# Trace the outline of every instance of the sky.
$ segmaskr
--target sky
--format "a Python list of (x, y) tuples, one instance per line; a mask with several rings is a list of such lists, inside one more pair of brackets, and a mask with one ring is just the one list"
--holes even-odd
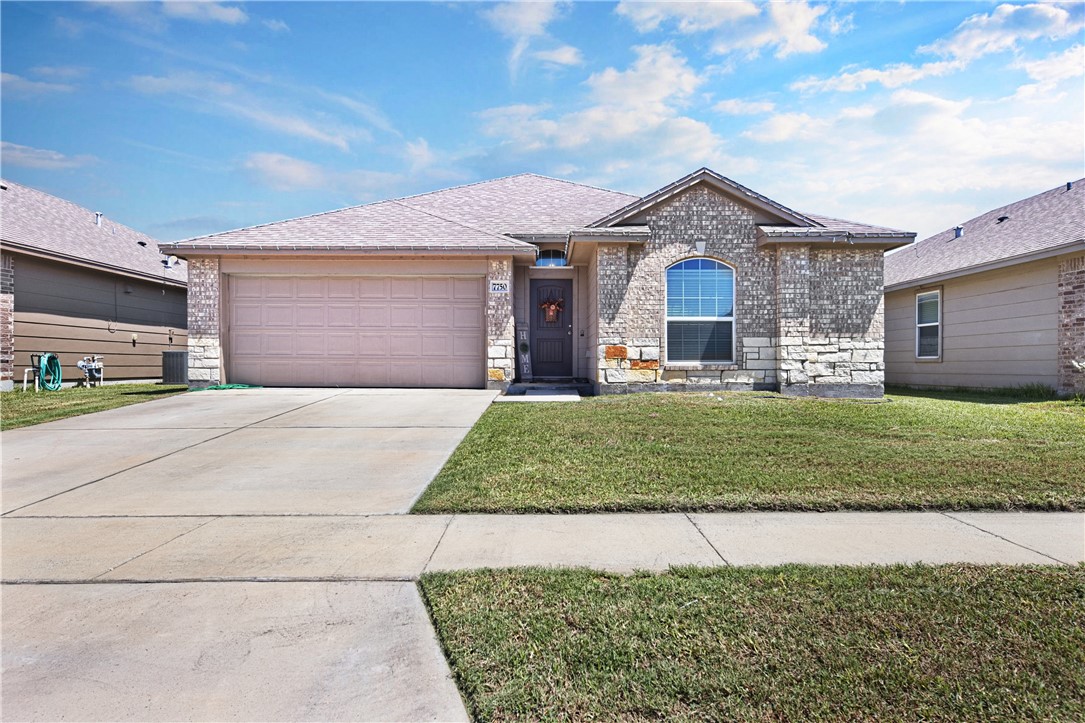
[(0, 172), (5, 178), (66, 198), (165, 242), (529, 171), (643, 196), (704, 165), (795, 210), (916, 231), (921, 239), (986, 211), (1085, 176), (1085, 3), (905, 2), (526, 2), (522, 3), (320, 2), (4, 2), (0, 3)]

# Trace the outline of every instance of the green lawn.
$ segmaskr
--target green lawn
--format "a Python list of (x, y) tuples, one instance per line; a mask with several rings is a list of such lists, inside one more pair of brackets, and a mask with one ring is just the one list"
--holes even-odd
[(186, 391), (186, 386), (151, 384), (119, 384), (90, 388), (65, 388), (54, 392), (12, 391), (0, 395), (0, 428), (6, 430), (66, 418), (171, 396)]
[(415, 512), (550, 512), (638, 510), (1029, 509), (1085, 509), (1085, 403), (1081, 401), (1029, 401), (1006, 396), (904, 393), (891, 395), (885, 401), (796, 399), (761, 393), (685, 393), (598, 397), (571, 404), (497, 404), (489, 408), (415, 506)]
[(420, 585), (456, 678), (475, 719), (485, 721), (546, 720), (797, 720), (923, 720), (960, 721), (1085, 720), (1085, 568), (926, 566), (839, 568), (789, 566), (776, 568), (679, 569), (663, 575), (623, 577), (588, 571), (479, 571), (424, 575)]

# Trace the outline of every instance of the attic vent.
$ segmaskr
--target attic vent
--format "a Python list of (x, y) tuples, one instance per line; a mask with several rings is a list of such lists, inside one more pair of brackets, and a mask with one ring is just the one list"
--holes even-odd
[(963, 236), (964, 230), (963, 226), (956, 226), (954, 229), (954, 238), (959, 238)]
[(995, 223), (1000, 224), (1008, 220), (1009, 220), (1009, 216), (1004, 215), (999, 217)]
[(137, 242), (141, 247), (145, 247), (147, 246), (147, 242), (143, 241), (139, 241)]
[(1068, 191), (1072, 190), (1073, 185), (1073, 181), (1068, 181), (1066, 184), (1066, 191)]
[(101, 212), (95, 212), (95, 225), (99, 227), (101, 226), (101, 224), (103, 213)]

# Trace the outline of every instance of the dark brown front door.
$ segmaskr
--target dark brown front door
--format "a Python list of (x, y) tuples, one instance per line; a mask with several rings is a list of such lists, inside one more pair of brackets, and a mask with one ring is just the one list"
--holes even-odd
[(532, 369), (534, 377), (572, 377), (572, 354), (573, 342), (572, 279), (547, 280), (533, 278), (530, 282), (531, 302), (531, 339)]

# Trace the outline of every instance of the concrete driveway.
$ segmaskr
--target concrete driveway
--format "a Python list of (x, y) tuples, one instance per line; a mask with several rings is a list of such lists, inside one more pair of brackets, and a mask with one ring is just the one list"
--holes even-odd
[(14, 516), (347, 515), (405, 513), (497, 393), (467, 390), (392, 390), (258, 389), (192, 393), (153, 402), (7, 432), (3, 436), (3, 513)]
[[(496, 393), (450, 390), (354, 390), (262, 389), (195, 393), (3, 433), (2, 537), (3, 720), (467, 720), (467, 715), (414, 583), (394, 579), (350, 578), (306, 563), (330, 551), (391, 569), (430, 553), (449, 521), (432, 517), (406, 536), (367, 523), (371, 515), (405, 514)], [(264, 578), (248, 569), (243, 578), (227, 579), (211, 568), (160, 583), (171, 563), (153, 558), (154, 551), (204, 529), (213, 522), (225, 528), (196, 541), (220, 568), (260, 550), (292, 560), (294, 577)], [(315, 536), (295, 524), (322, 520), (332, 527)], [(127, 580), (107, 576), (143, 562)]]

